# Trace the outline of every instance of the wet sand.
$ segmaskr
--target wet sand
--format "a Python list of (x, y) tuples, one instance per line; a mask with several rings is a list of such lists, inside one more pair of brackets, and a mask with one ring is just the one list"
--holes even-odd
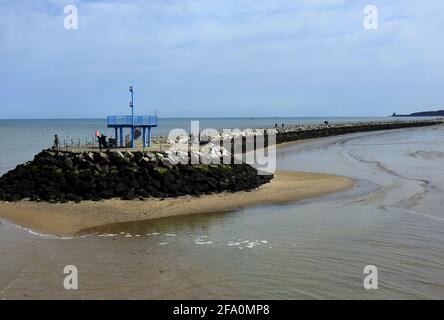
[(41, 232), (61, 236), (74, 235), (85, 229), (118, 222), (138, 221), (180, 215), (199, 213), (224, 212), (233, 211), (245, 207), (268, 204), (284, 203), (324, 195), (330, 193), (342, 191), (352, 187), (354, 183), (352, 179), (335, 175), (295, 172), (277, 172), (272, 182), (252, 191), (246, 192), (213, 194), (196, 197), (187, 196), (175, 198), (138, 200), (128, 201), (117, 199), (104, 200), (99, 202), (85, 201), (78, 203), (53, 204), (40, 202), (24, 201), (14, 203), (0, 202), (0, 217), (27, 228)]

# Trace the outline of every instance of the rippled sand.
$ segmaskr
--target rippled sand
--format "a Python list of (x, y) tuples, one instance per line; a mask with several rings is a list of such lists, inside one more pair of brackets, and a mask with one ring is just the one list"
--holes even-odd
[[(444, 213), (443, 209), (444, 161), (433, 156), (444, 150), (444, 126), (349, 135), (315, 140), (305, 144), (288, 145), (278, 151), (278, 169), (325, 173), (353, 177), (358, 185), (349, 191), (284, 205), (265, 205), (225, 214), (219, 213), (172, 217), (140, 223), (124, 223), (108, 225), (91, 231), (98, 233), (70, 239), (60, 239), (32, 234), (5, 222), (0, 227), (0, 298), (186, 298), (195, 299), (228, 298), (339, 299), (444, 298)], [(63, 289), (63, 267), (68, 264), (77, 265), (79, 272), (79, 288), (76, 292)], [(380, 288), (371, 292), (363, 288), (363, 268), (369, 264), (378, 266)]]

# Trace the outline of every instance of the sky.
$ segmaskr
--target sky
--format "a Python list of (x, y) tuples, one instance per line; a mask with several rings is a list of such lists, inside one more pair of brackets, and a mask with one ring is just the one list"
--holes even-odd
[[(153, 114), (155, 109), (160, 117), (173, 117), (378, 116), (444, 108), (444, 2), (440, 0), (417, 1), (390, 0), (168, 0), (126, 1), (0, 0), (0, 118), (80, 118), (130, 114), (128, 84), (134, 84), (136, 114)], [(78, 10), (78, 28), (70, 31), (64, 28), (65, 5), (75, 5)], [(378, 11), (378, 29), (365, 29), (363, 23), (367, 15), (363, 9), (368, 5), (374, 5)]]

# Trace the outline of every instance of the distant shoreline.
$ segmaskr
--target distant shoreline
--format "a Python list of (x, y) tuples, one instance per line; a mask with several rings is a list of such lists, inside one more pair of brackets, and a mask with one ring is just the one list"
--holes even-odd
[(444, 110), (438, 110), (436, 111), (424, 111), (407, 114), (403, 115), (404, 114), (399, 115), (395, 113), (390, 117), (444, 117)]

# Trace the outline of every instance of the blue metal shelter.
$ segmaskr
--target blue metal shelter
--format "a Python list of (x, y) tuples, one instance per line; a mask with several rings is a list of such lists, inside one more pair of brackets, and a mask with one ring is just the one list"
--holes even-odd
[[(133, 90), (133, 86), (130, 86), (129, 90), (131, 93), (131, 99), (130, 106), (132, 110), (132, 115), (126, 116), (107, 116), (107, 128), (114, 128), (115, 132), (115, 136), (116, 142), (119, 141), (120, 147), (123, 147), (123, 128), (131, 128), (132, 146), (134, 149), (135, 145), (134, 141), (136, 136), (134, 134), (135, 128), (142, 128), (142, 138), (144, 147), (151, 147), (151, 128), (158, 126), (158, 121), (157, 116), (134, 116)], [(118, 133), (120, 138), (118, 141)]]

